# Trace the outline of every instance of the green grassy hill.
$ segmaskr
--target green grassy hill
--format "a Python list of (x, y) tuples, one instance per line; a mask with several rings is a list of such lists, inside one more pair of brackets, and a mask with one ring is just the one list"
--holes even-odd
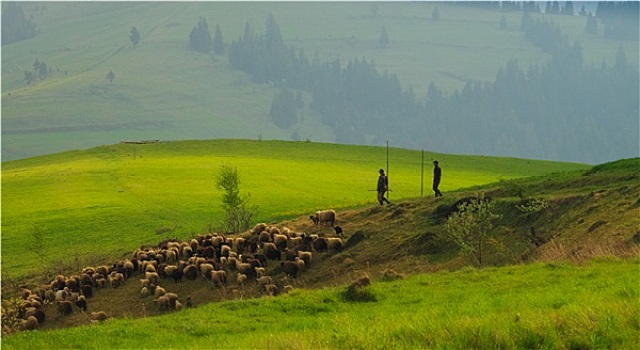
[[(222, 211), (222, 191), (215, 189), (215, 177), (223, 163), (236, 167), (241, 175), (241, 192), (251, 194), (251, 202), (259, 206), (259, 215), (256, 221), (272, 221), (307, 215), (324, 208), (346, 209), (375, 203), (375, 187), (379, 168), (386, 167), (387, 150), (383, 147), (361, 147), (305, 142), (218, 140), (214, 141), (191, 141), (145, 144), (119, 144), (3, 163), (2, 190), (2, 253), (3, 273), (15, 277), (34, 273), (34, 261), (46, 265), (68, 266), (73, 260), (88, 264), (98, 255), (112, 257), (131, 251), (142, 244), (154, 244), (163, 238), (176, 237), (184, 239), (220, 226)], [(490, 183), (499, 180), (588, 168), (581, 164), (490, 157), (464, 156), (425, 153), (424, 194), (430, 195), (431, 159), (439, 159), (444, 169), (444, 179), (441, 188), (445, 193), (457, 189)], [(393, 200), (420, 197), (422, 152), (389, 148), (389, 173)]]
[[(90, 323), (88, 312), (60, 316), (53, 305), (46, 306), (47, 321), (37, 331), (2, 336), (4, 348), (168, 347), (209, 348), (213, 341), (221, 347), (263, 348), (274, 347), (318, 348), (387, 347), (628, 347), (638, 337), (637, 268), (640, 184), (639, 158), (595, 166), (501, 158), (436, 155), (444, 168), (444, 198), (419, 197), (419, 152), (390, 149), (393, 206), (378, 207), (367, 189), (374, 183), (378, 166), (384, 162), (386, 149), (300, 142), (228, 141), (183, 142), (140, 145), (121, 144), (6, 163), (3, 170), (2, 276), (4, 303), (21, 284), (33, 288), (42, 271), (69, 274), (87, 265), (108, 264), (131, 255), (141, 242), (153, 245), (169, 237), (187, 239), (206, 228), (206, 215), (196, 213), (200, 201), (217, 203), (217, 195), (204, 189), (221, 163), (238, 166), (244, 179), (243, 189), (272, 187), (268, 194), (252, 197), (264, 209), (261, 219), (296, 231), (333, 237), (332, 228), (313, 226), (307, 215), (310, 211), (331, 206), (338, 210), (338, 220), (345, 233), (345, 249), (340, 252), (315, 253), (311, 267), (296, 279), (284, 279), (278, 263), (269, 263), (267, 271), (278, 285), (291, 284), (295, 292), (273, 298), (252, 299), (263, 294), (256, 285), (238, 286), (233, 275), (226, 287), (217, 287), (205, 280), (161, 283), (167, 290), (178, 294), (182, 303), (188, 295), (196, 308), (175, 313), (160, 310), (150, 297), (141, 298), (137, 274), (120, 287), (96, 290), (88, 311), (106, 311), (114, 319), (100, 325)], [(502, 266), (477, 270), (444, 239), (446, 212), (460, 199), (481, 194), (491, 198), (501, 218), (493, 234), (501, 244), (486, 251), (485, 266)], [(349, 295), (346, 285), (367, 274), (373, 284)], [(517, 208), (531, 199), (541, 199), (547, 204), (539, 211), (525, 212)], [(29, 252), (35, 247), (45, 250), (57, 265)], [(68, 253), (85, 248), (90, 258)], [(200, 228), (189, 231), (178, 219)], [(269, 156), (286, 151), (287, 157)], [(172, 231), (151, 230), (168, 226)], [(110, 227), (121, 230), (105, 234)], [(29, 241), (40, 237), (40, 245)], [(18, 229), (31, 226), (32, 232)], [(33, 272), (30, 279), (19, 278)]]
[[(304, 49), (310, 59), (316, 53), (321, 61), (340, 59), (343, 64), (355, 58), (373, 60), (379, 70), (397, 74), (404, 87), (412, 87), (418, 96), (424, 96), (430, 81), (446, 92), (461, 88), (467, 80), (493, 81), (499, 68), (513, 58), (523, 66), (545, 63), (546, 55), (525, 40), (517, 29), (520, 24), (521, 14), (481, 10), (433, 2), (376, 3), (354, 2), (83, 2), (28, 3), (23, 5), (26, 17), (32, 16), (41, 32), (34, 38), (2, 47), (2, 159), (9, 160), (130, 140), (163, 139), (168, 140), (230, 138), (335, 141), (333, 130), (321, 125), (319, 115), (307, 108), (302, 122), (290, 129), (278, 129), (266, 116), (277, 89), (271, 86), (252, 84), (245, 74), (230, 69), (226, 56), (209, 56), (188, 50), (188, 35), (201, 15), (207, 18), (211, 33), (219, 24), (227, 45), (241, 36), (246, 22), (262, 33), (267, 15), (273, 14), (287, 43)], [(600, 65), (602, 61), (613, 62), (618, 45), (624, 45), (629, 62), (638, 62), (637, 43), (607, 41), (584, 33), (584, 17), (552, 16), (565, 35), (581, 42), (586, 63)], [(26, 87), (23, 72), (33, 69), (35, 60), (45, 61), (52, 71), (52, 77)], [(389, 31), (390, 48), (382, 50), (377, 45), (382, 25)], [(128, 36), (135, 25), (141, 35), (141, 42), (133, 48)], [(442, 16), (437, 22), (430, 19), (436, 6)], [(117, 76), (112, 84), (104, 78), (110, 70)], [(503, 15), (509, 30), (500, 30), (498, 24)]]

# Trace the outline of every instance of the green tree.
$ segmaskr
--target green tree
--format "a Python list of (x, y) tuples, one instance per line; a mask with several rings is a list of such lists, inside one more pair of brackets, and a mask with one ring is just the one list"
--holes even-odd
[(130, 35), (130, 39), (133, 45), (135, 46), (139, 43), (140, 39), (140, 34), (135, 26), (131, 29)]
[(277, 126), (281, 128), (287, 128), (293, 126), (298, 121), (297, 110), (297, 103), (292, 92), (286, 88), (282, 88), (277, 96), (275, 96), (270, 107), (269, 115)]
[(36, 24), (30, 19), (26, 21), (20, 2), (12, 1), (3, 1), (1, 10), (2, 14), (1, 19), (1, 41), (3, 46), (15, 42), (31, 38), (35, 36), (37, 32)]
[(109, 80), (110, 83), (112, 83), (115, 78), (115, 74), (111, 69), (107, 75), (106, 74), (106, 79)]
[(189, 36), (190, 42), (190, 46), (193, 50), (204, 53), (209, 53), (212, 48), (212, 42), (206, 19), (201, 16), (197, 24), (192, 30)]
[(598, 26), (596, 18), (589, 13), (587, 19), (585, 28), (585, 32), (588, 34), (592, 35), (596, 35)]
[(438, 7), (435, 7), (433, 11), (432, 12), (431, 17), (434, 21), (438, 21), (440, 18), (440, 13)]
[(224, 53), (224, 41), (222, 33), (219, 25), (216, 25), (216, 28), (213, 41), (213, 51), (216, 55), (220, 55)]
[(482, 196), (480, 196), (458, 206), (458, 211), (453, 213), (448, 219), (446, 226), (448, 237), (453, 242), (459, 247), (462, 254), (473, 259), (474, 263), (481, 267), (483, 266), (483, 259), (486, 253), (487, 245), (496, 240), (491, 236), (496, 223), (501, 217), (493, 212), (493, 203)]
[(253, 218), (257, 215), (258, 207), (249, 204), (250, 194), (243, 196), (240, 195), (240, 174), (237, 168), (224, 164), (220, 169), (216, 177), (216, 188), (223, 191), (222, 202), (222, 206), (224, 213), (224, 218), (222, 224), (224, 232), (236, 233), (249, 229)]
[(385, 26), (382, 26), (379, 38), (378, 45), (379, 48), (386, 48), (389, 44), (389, 39), (387, 30)]

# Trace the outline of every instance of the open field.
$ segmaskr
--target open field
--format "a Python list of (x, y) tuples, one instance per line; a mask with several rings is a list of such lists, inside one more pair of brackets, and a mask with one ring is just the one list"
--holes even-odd
[[(320, 124), (320, 116), (306, 106), (302, 122), (289, 129), (278, 129), (267, 116), (270, 104), (278, 89), (272, 86), (253, 84), (245, 74), (230, 69), (226, 55), (213, 57), (188, 50), (188, 35), (200, 16), (206, 16), (211, 33), (219, 25), (227, 45), (241, 36), (246, 22), (262, 34), (267, 14), (273, 15), (287, 44), (304, 49), (310, 60), (316, 55), (322, 61), (339, 59), (343, 65), (355, 58), (373, 60), (379, 71), (396, 74), (405, 89), (412, 87), (418, 97), (424, 97), (430, 81), (447, 93), (463, 87), (466, 81), (493, 81), (499, 68), (512, 58), (524, 67), (543, 64), (548, 57), (526, 40), (518, 29), (522, 14), (481, 10), (432, 2), (377, 3), (375, 14), (372, 3), (359, 2), (72, 2), (25, 3), (24, 10), (27, 17), (32, 15), (42, 33), (32, 39), (4, 46), (2, 52), (2, 160), (9, 160), (131, 140), (159, 139), (168, 140), (230, 138), (335, 141), (334, 131)], [(586, 63), (598, 66), (604, 61), (613, 63), (618, 46), (623, 46), (630, 62), (638, 62), (638, 43), (610, 41), (584, 34), (584, 17), (550, 16), (571, 40), (580, 40)], [(52, 70), (52, 76), (31, 86), (25, 85), (24, 72), (32, 69), (36, 60), (44, 61)], [(389, 32), (390, 46), (386, 49), (376, 48), (382, 26)], [(134, 48), (128, 39), (133, 25), (141, 32), (141, 43)], [(430, 15), (437, 6), (442, 19), (433, 22)], [(502, 15), (507, 20), (508, 30), (500, 30), (498, 24)], [(108, 83), (104, 76), (111, 70), (117, 75), (114, 82)], [(307, 94), (304, 98), (307, 106), (311, 99)]]
[[(222, 210), (220, 206), (222, 192), (215, 188), (215, 175), (224, 163), (238, 168), (241, 175), (241, 192), (251, 194), (251, 202), (259, 206), (259, 216), (255, 221), (272, 221), (307, 215), (319, 209), (356, 207), (375, 203), (375, 189), (378, 168), (386, 168), (386, 149), (382, 147), (361, 147), (303, 142), (219, 140), (215, 141), (191, 141), (148, 144), (119, 144), (3, 163), (2, 189), (2, 254), (3, 272), (15, 277), (35, 272), (33, 262), (43, 258), (46, 264), (68, 265), (70, 256), (82, 262), (96, 255), (95, 247), (100, 247), (99, 254), (114, 257), (146, 243), (154, 243), (168, 237), (186, 238), (220, 226)], [(519, 177), (540, 175), (561, 171), (587, 169), (586, 165), (578, 164), (503, 158), (449, 155), (425, 153), (424, 195), (430, 195), (431, 160), (437, 158), (444, 168), (444, 178), (441, 188), (444, 192)], [(389, 173), (393, 200), (419, 197), (421, 188), (421, 152), (389, 148)], [(33, 247), (41, 245), (33, 241), (40, 235), (46, 239), (44, 259)]]
[[(45, 304), (46, 321), (34, 332), (3, 334), (2, 345), (7, 348), (208, 348), (212, 346), (230, 348), (497, 348), (629, 348), (640, 334), (638, 273), (640, 159), (629, 159), (597, 166), (516, 159), (426, 153), (425, 197), (420, 197), (420, 152), (390, 148), (391, 206), (378, 207), (371, 189), (386, 158), (386, 148), (299, 142), (220, 140), (156, 143), (140, 145), (118, 144), (3, 163), (2, 288), (5, 311), (21, 285), (36, 289), (57, 274), (71, 275), (87, 265), (109, 265), (132, 255), (141, 245), (152, 246), (171, 237), (186, 241), (220, 219), (219, 197), (212, 180), (222, 163), (238, 167), (242, 177), (241, 189), (252, 193), (251, 199), (262, 208), (258, 220), (297, 231), (329, 237), (335, 234), (329, 226), (313, 226), (307, 215), (317, 209), (335, 207), (346, 237), (343, 251), (314, 252), (311, 265), (296, 278), (285, 277), (279, 262), (268, 262), (266, 272), (280, 289), (288, 283), (294, 291), (267, 298), (255, 282), (241, 287), (233, 271), (226, 286), (217, 286), (202, 277), (177, 283), (163, 278), (161, 284), (185, 305), (187, 296), (194, 306), (175, 313), (160, 309), (151, 296), (141, 297), (138, 271), (121, 287), (96, 289), (86, 314), (77, 310), (67, 316), (60, 315), (53, 304)], [(492, 237), (500, 243), (485, 250), (484, 268), (478, 269), (444, 238), (448, 210), (460, 199), (481, 194), (491, 198), (500, 217)], [(433, 198), (429, 189), (430, 160), (437, 157), (444, 169), (443, 198)], [(372, 284), (347, 295), (347, 285), (366, 274)], [(106, 311), (113, 319), (101, 324), (90, 323), (89, 312)], [(545, 204), (541, 210), (526, 212), (516, 208), (534, 198)]]

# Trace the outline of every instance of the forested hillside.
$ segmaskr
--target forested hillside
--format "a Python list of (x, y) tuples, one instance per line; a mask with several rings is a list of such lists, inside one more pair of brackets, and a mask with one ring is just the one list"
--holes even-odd
[[(3, 160), (133, 139), (269, 138), (381, 145), (387, 141), (399, 147), (449, 153), (478, 154), (595, 163), (637, 156), (638, 132), (638, 2), (601, 2), (587, 8), (571, 2), (383, 3), (254, 3), (186, 3), (2, 4), (19, 20), (3, 21), (3, 35), (13, 23), (13, 32), (25, 34), (12, 44), (3, 43), (2, 106)], [(29, 27), (39, 33), (29, 40)]]

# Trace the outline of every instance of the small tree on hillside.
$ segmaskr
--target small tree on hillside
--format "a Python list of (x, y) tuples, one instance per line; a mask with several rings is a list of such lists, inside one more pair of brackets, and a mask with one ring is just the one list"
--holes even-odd
[(496, 240), (491, 236), (496, 222), (501, 216), (493, 212), (493, 203), (481, 196), (459, 206), (458, 211), (453, 213), (447, 220), (446, 227), (448, 238), (458, 246), (462, 254), (473, 259), (478, 266), (483, 266), (483, 258), (486, 253), (486, 248), (488, 244)]
[(140, 34), (135, 26), (134, 26), (131, 31), (130, 34), (130, 39), (133, 45), (135, 46), (139, 43), (140, 39)]
[(219, 25), (217, 25), (216, 28), (213, 41), (213, 50), (216, 55), (220, 55), (224, 53), (224, 41), (222, 33)]
[(115, 78), (115, 74), (111, 69), (107, 75), (106, 74), (106, 79), (109, 80), (110, 83), (112, 83)]
[(257, 214), (258, 208), (249, 204), (250, 193), (243, 197), (240, 194), (240, 175), (237, 168), (227, 165), (223, 165), (220, 169), (216, 177), (216, 185), (218, 189), (223, 191), (222, 205), (224, 212), (224, 218), (222, 224), (224, 232), (240, 232), (249, 229), (253, 218)]

